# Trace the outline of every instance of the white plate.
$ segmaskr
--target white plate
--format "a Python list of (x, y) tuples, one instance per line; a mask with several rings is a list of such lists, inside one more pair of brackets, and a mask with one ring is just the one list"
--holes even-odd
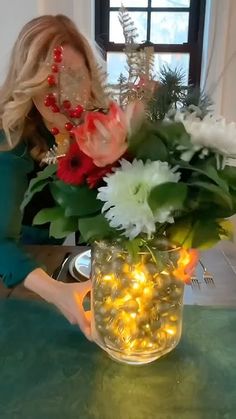
[(82, 276), (88, 279), (90, 278), (91, 266), (91, 251), (89, 250), (75, 256), (71, 261), (69, 265), (69, 271), (72, 277), (78, 281), (80, 281)]

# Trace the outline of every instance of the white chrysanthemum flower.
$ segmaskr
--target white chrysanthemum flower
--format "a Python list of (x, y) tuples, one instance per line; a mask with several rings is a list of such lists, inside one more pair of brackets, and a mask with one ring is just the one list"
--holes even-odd
[(125, 230), (124, 234), (130, 239), (132, 239), (142, 233), (150, 234), (155, 232), (155, 223), (173, 222), (171, 215), (171, 208), (162, 208), (153, 213), (148, 203), (148, 198), (151, 190), (158, 185), (167, 182), (178, 182), (181, 175), (174, 170), (176, 169), (171, 169), (166, 162), (156, 161), (148, 161), (144, 163), (140, 160), (135, 160), (131, 163), (123, 159), (120, 168), (115, 169), (115, 173), (103, 178), (107, 185), (98, 189), (99, 192), (97, 198), (104, 202), (103, 211), (111, 227), (118, 229)]
[(236, 156), (236, 123), (231, 123), (227, 124), (223, 118), (216, 118), (212, 115), (206, 115), (202, 120), (195, 115), (197, 114), (185, 114), (178, 111), (175, 116), (175, 120), (183, 123), (184, 126), (191, 138), (191, 141), (194, 147), (204, 148), (211, 149), (217, 153), (221, 154), (225, 156)]

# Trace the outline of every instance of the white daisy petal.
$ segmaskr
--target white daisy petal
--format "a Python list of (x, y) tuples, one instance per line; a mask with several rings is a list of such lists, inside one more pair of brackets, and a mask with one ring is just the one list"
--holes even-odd
[(149, 236), (155, 232), (155, 226), (156, 222), (172, 222), (171, 213), (171, 208), (157, 210), (154, 214), (148, 204), (148, 199), (151, 189), (160, 184), (167, 182), (178, 182), (180, 178), (180, 174), (176, 172), (177, 168), (171, 169), (166, 162), (154, 161), (144, 162), (136, 159), (131, 163), (123, 159), (120, 161), (121, 167), (116, 169), (114, 173), (103, 179), (107, 185), (99, 188), (97, 198), (104, 202), (102, 211), (109, 222), (110, 226), (114, 228), (124, 230), (124, 235), (130, 239), (136, 238), (141, 233), (145, 233)]
[(181, 121), (189, 135), (190, 135), (191, 141), (196, 150), (200, 148), (210, 149), (217, 153), (221, 154), (225, 156), (236, 156), (236, 124), (232, 122), (232, 123), (227, 124), (224, 118), (217, 118), (210, 114), (206, 115), (203, 119), (198, 118), (195, 113), (190, 114), (186, 114), (178, 112), (175, 117), (175, 121)]

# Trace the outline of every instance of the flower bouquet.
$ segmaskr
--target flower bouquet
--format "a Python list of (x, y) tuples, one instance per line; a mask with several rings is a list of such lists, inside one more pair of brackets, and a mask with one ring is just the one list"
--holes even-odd
[[(73, 109), (67, 97), (63, 106), (72, 121), (67, 127), (71, 138), (62, 142), (58, 129), (53, 129), (57, 145), (47, 155), (44, 161), (50, 164), (31, 181), (23, 205), (27, 205), (34, 195), (48, 185), (55, 203), (55, 207), (42, 209), (33, 220), (36, 225), (50, 223), (50, 235), (56, 238), (63, 238), (72, 232), (79, 231), (81, 241), (92, 245), (92, 326), (94, 340), (116, 360), (136, 364), (149, 362), (172, 350), (177, 344), (181, 336), (183, 291), (185, 283), (191, 283), (191, 275), (197, 262), (197, 249), (206, 249), (215, 245), (219, 240), (232, 238), (232, 229), (229, 219), (236, 211), (236, 127), (202, 110), (201, 106), (185, 105), (178, 109), (170, 103), (164, 117), (160, 119), (160, 107), (154, 99), (160, 97), (160, 92), (168, 86), (164, 83), (151, 81), (146, 72), (127, 85), (122, 82), (122, 106), (110, 100), (107, 107), (88, 109), (77, 104)], [(46, 106), (55, 106), (56, 95), (45, 98)], [(177, 82), (175, 103), (179, 103), (182, 92)], [(172, 78), (177, 75), (170, 71), (165, 75)], [(151, 63), (150, 50), (145, 55)], [(59, 47), (56, 52), (62, 54), (63, 49)], [(135, 75), (132, 67), (131, 76)]]
[(116, 103), (112, 102), (107, 112), (86, 112), (82, 125), (72, 128), (73, 138), (65, 155), (57, 156), (57, 163), (48, 166), (32, 181), (25, 199), (25, 205), (36, 193), (48, 184), (56, 206), (41, 210), (34, 219), (34, 224), (50, 223), (50, 234), (57, 238), (65, 237), (72, 232), (79, 231), (83, 242), (93, 244), (92, 261), (94, 328), (95, 340), (115, 358), (130, 363), (149, 362), (172, 349), (178, 343), (181, 333), (181, 323), (183, 284), (191, 281), (191, 272), (196, 263), (196, 254), (192, 249), (206, 249), (214, 245), (220, 240), (231, 237), (232, 231), (228, 218), (236, 212), (236, 186), (235, 149), (236, 127), (208, 115), (202, 119), (191, 113), (176, 112), (174, 118), (156, 122), (148, 120), (140, 103), (130, 103), (124, 112)]

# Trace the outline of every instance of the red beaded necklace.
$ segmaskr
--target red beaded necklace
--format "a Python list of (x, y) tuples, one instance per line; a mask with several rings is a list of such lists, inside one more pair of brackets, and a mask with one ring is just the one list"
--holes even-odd
[[(58, 99), (56, 92), (51, 92), (46, 95), (44, 101), (44, 105), (49, 108), (55, 113), (62, 113), (67, 117), (69, 121), (65, 125), (65, 129), (70, 133), (73, 127), (77, 126), (81, 122), (84, 111), (84, 107), (82, 105), (78, 104), (72, 107), (70, 100), (63, 100), (62, 103)], [(63, 59), (63, 46), (57, 46), (53, 51), (53, 63), (51, 66), (51, 73), (47, 76), (47, 81), (50, 88), (54, 88), (60, 89), (60, 76), (61, 66)], [(56, 137), (60, 132), (56, 126), (51, 129), (51, 133)]]

